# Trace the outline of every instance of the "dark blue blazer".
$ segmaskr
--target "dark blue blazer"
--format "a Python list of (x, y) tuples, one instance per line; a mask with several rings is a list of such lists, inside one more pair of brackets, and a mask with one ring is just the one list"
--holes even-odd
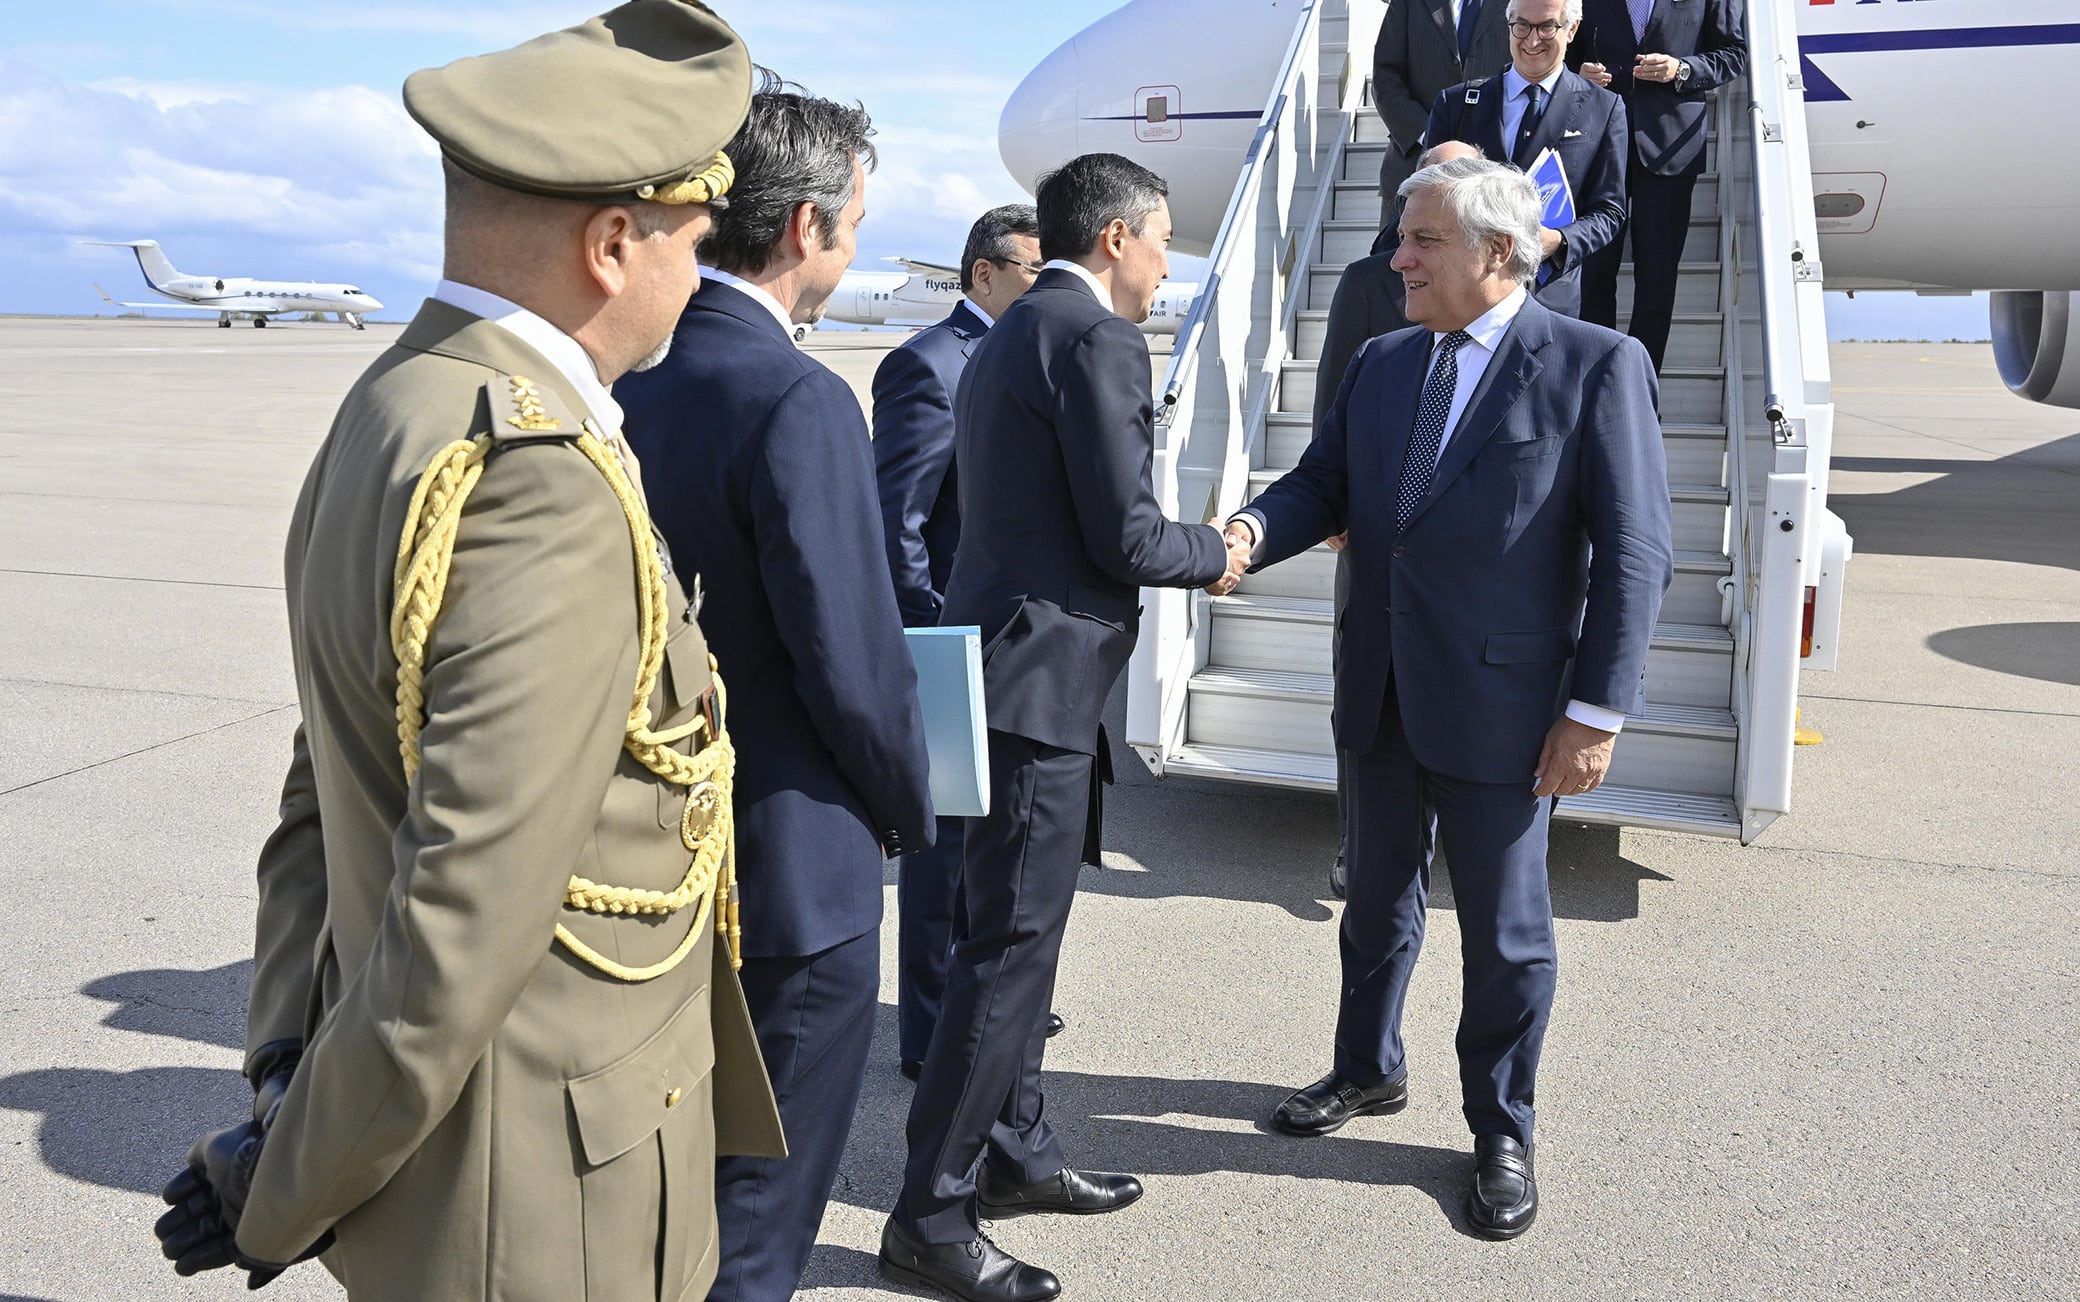
[(695, 293), (675, 331), (670, 357), (655, 370), (628, 375), (615, 385), (652, 511), (690, 592), (696, 570), (704, 596), (697, 617), (728, 689), (728, 729), (736, 747), (735, 807), (744, 953), (756, 957), (811, 955), (874, 929), (882, 917), (884, 842), (915, 850), (930, 843), (934, 830), (914, 667), (903, 638), (882, 548), (868, 434), (858, 402), (845, 381), (796, 348), (770, 312), (735, 287), (708, 281)]
[(873, 379), (873, 446), (887, 556), (905, 626), (936, 626), (960, 533), (954, 454), (954, 397), (970, 354), (989, 327), (964, 299), (946, 319), (920, 332), (884, 358)]
[(1527, 302), (1504, 335), (1404, 532), (1397, 529), (1394, 501), (1434, 336), (1420, 326), (1374, 339), (1359, 352), (1302, 461), (1247, 507), (1265, 526), (1262, 565), (1274, 564), (1348, 528), (1352, 586), (1342, 612), (1334, 723), (1338, 747), (1361, 752), (1373, 745), (1390, 680), (1414, 755), (1422, 765), (1462, 780), (1531, 783), (1545, 735), (1571, 697), (1629, 714), (1638, 708), (1650, 638), (1672, 571), (1671, 518), (1653, 367), (1639, 342)]
[[(1548, 263), (1553, 277), (1536, 291), (1539, 303), (1570, 316), (1580, 316), (1582, 263), (1621, 237), (1626, 213), (1625, 171), (1629, 148), (1625, 105), (1618, 96), (1563, 68), (1549, 104), (1532, 136), (1529, 158), (1551, 146), (1557, 153), (1573, 194), (1577, 220), (1561, 229), (1563, 247)], [(1500, 72), (1479, 83), (1474, 104), (1465, 102), (1475, 83), (1467, 82), (1445, 89), (1436, 100), (1425, 135), (1426, 145), (1453, 138), (1479, 146), (1490, 160), (1509, 162), (1512, 150), (1503, 139), (1504, 76)]]
[[(1642, 38), (1635, 38), (1627, 0), (1584, 0), (1584, 20), (1566, 55), (1571, 66), (1591, 61), (1605, 65), (1614, 77), (1609, 88), (1626, 100), (1637, 165), (1656, 176), (1694, 176), (1704, 169), (1709, 90), (1743, 76), (1747, 63), (1745, 0), (1657, 0)], [(1675, 55), (1690, 66), (1690, 75), (1680, 90), (1670, 83), (1638, 82), (1631, 73), (1641, 52)]]
[(963, 531), (941, 614), (942, 625), (980, 625), (984, 639), (988, 726), (1081, 754), (1096, 754), (1105, 697), (1127, 661), (1138, 632), (1140, 586), (1203, 586), (1226, 572), (1226, 552), (1216, 528), (1166, 520), (1152, 491), (1153, 403), (1151, 370), (1145, 338), (1069, 270), (1049, 269), (1014, 303), (975, 348), (955, 399), (958, 485)]

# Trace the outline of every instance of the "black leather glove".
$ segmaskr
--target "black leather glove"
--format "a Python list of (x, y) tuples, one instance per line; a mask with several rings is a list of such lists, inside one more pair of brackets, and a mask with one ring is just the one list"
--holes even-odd
[[(286, 1269), (286, 1265), (250, 1259), (238, 1249), (235, 1237), (266, 1135), (290, 1083), (301, 1054), (301, 1041), (285, 1040), (268, 1043), (256, 1053), (249, 1074), (255, 1088), (253, 1119), (199, 1138), (189, 1152), (185, 1167), (161, 1193), (171, 1208), (153, 1227), (165, 1256), (175, 1263), (176, 1272), (184, 1277), (233, 1264), (248, 1272), (248, 1289), (262, 1288)], [(296, 1260), (302, 1261), (323, 1251), (334, 1240), (330, 1231)]]

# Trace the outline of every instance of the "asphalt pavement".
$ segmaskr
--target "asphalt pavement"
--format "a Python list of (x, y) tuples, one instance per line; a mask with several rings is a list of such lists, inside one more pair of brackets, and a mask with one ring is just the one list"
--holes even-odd
[[(1412, 1106), (1310, 1142), (1270, 1134), (1263, 1121), (1283, 1094), (1326, 1070), (1335, 1008), (1337, 906), (1323, 886), (1336, 835), (1329, 801), (1199, 784), (1125, 782), (1108, 803), (1105, 863), (1086, 870), (1055, 1001), (1071, 1025), (1048, 1050), (1049, 1113), (1074, 1164), (1141, 1173), (1149, 1194), (1120, 1215), (1001, 1222), (999, 1242), (1062, 1275), (1068, 1297), (1096, 1302), (1447, 1297), (2072, 1297), (2080, 1267), (2080, 938), (2080, 416), (2007, 396), (1984, 346), (1842, 345), (1833, 352), (1839, 420), (1832, 502), (1856, 536), (1839, 673), (1805, 675), (1805, 718), (1826, 740), (1799, 753), (1794, 812), (1749, 846), (1648, 832), (1557, 828), (1552, 857), (1561, 968), (1539, 1099), (1540, 1222), (1510, 1245), (1470, 1238), (1461, 1208), (1471, 1151), (1456, 1091), (1457, 932), (1448, 878), (1440, 882), (1406, 1015)], [(197, 1132), (233, 1121), (249, 1097), (237, 1071), (253, 920), (252, 856), (268, 830), (296, 716), (280, 587), (281, 542), (298, 482), (342, 392), (396, 329), (303, 325), (218, 330), (206, 322), (5, 320), (0, 325), (0, 837), (0, 1298), (143, 1301), (244, 1295), (234, 1278), (179, 1281), (155, 1252), (156, 1192)], [(894, 1070), (892, 876), (882, 1016), (865, 1096), (803, 1297), (823, 1302), (885, 1296), (871, 1256), (898, 1177), (909, 1086)], [(829, 335), (809, 344), (862, 392), (891, 335)], [(301, 1266), (268, 1290), (283, 1302), (340, 1296), (319, 1268)]]

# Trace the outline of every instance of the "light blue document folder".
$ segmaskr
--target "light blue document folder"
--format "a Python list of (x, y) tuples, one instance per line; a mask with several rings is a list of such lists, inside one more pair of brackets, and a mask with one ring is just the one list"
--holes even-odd
[(928, 749), (930, 790), (935, 814), (946, 817), (975, 817), (989, 813), (989, 792), (986, 723), (979, 626), (905, 628), (905, 636), (917, 671), (919, 700)]

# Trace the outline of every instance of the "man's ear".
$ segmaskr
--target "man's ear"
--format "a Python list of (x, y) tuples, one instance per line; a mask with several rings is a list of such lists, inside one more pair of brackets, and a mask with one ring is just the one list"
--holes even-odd
[(1115, 218), (1105, 228), (1099, 238), (1098, 247), (1115, 261), (1123, 260), (1125, 246), (1132, 234), (1125, 219)]
[(789, 217), (788, 231), (794, 252), (798, 260), (804, 260), (824, 247), (818, 228), (820, 210), (815, 203), (805, 200), (795, 206)]
[(580, 232), (581, 252), (587, 274), (608, 298), (622, 294), (628, 284), (634, 243), (640, 238), (633, 216), (626, 207), (610, 206), (598, 209), (588, 218)]

